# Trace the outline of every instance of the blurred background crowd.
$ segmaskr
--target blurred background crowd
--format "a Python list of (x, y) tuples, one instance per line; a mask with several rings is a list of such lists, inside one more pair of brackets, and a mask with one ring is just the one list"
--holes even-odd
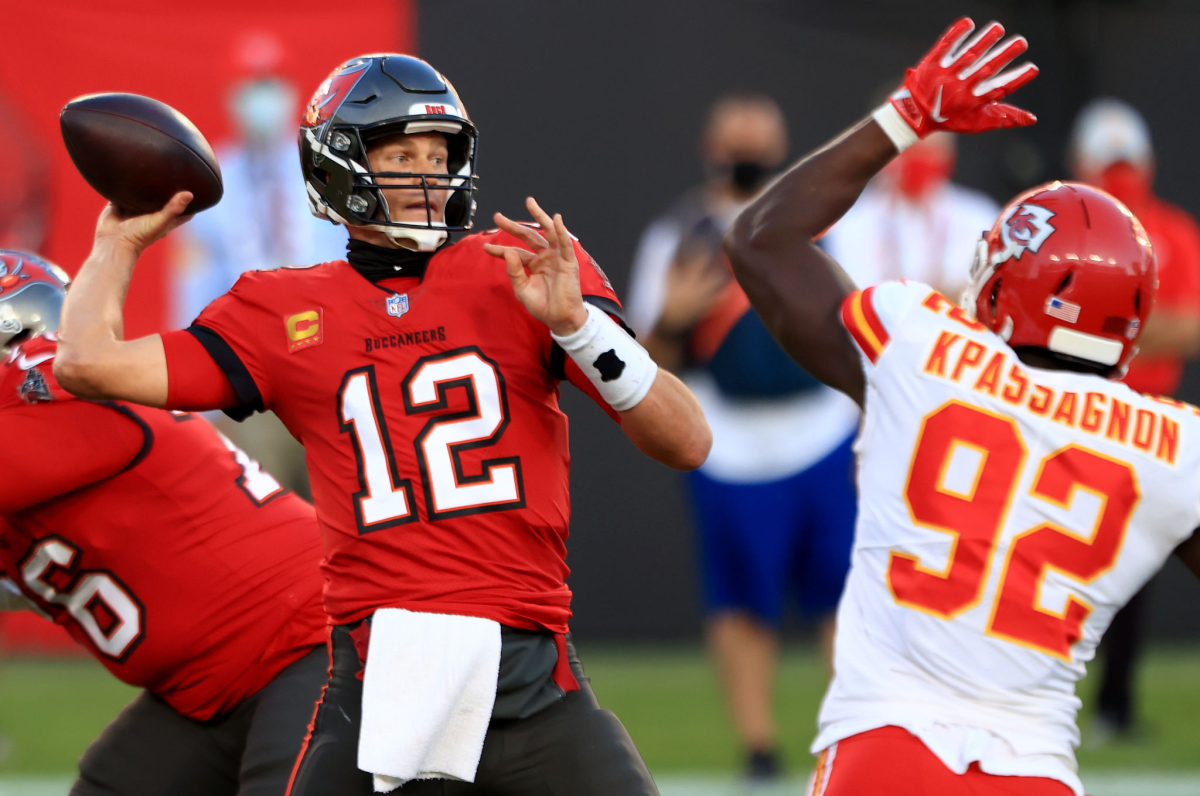
[[(715, 436), (711, 459), (684, 479), (634, 454), (588, 401), (563, 393), (572, 426), (574, 512), (571, 543), (576, 635), (582, 644), (655, 642), (657, 649), (709, 649), (712, 666), (693, 667), (725, 704), (720, 765), (763, 779), (801, 769), (814, 714), (794, 715), (797, 677), (819, 696), (833, 611), (848, 564), (854, 517), (853, 456), (858, 411), (850, 401), (816, 382), (779, 351), (732, 278), (719, 248), (722, 233), (740, 209), (778, 170), (881, 102), (938, 33), (956, 17), (995, 18), (1026, 36), (1042, 75), (1016, 99), (1039, 116), (1038, 126), (973, 140), (938, 134), (909, 150), (879, 177), (821, 243), (861, 287), (891, 279), (924, 280), (955, 298), (964, 285), (975, 242), (1013, 193), (1051, 179), (1078, 179), (1100, 186), (1125, 202), (1147, 227), (1159, 259), (1160, 294), (1128, 381), (1139, 390), (1200, 402), (1200, 273), (1200, 148), (1200, 61), (1193, 44), (1200, 8), (1188, 0), (925, 0), (706, 0), (588, 4), (358, 0), (346, 8), (305, 0), (164, 5), (150, 0), (60, 0), (50, 6), (23, 5), (5, 12), (16, 34), (0, 59), (0, 247), (36, 250), (73, 273), (86, 255), (100, 200), (73, 170), (57, 133), (57, 109), (80, 93), (120, 90), (152, 95), (186, 113), (217, 146), (226, 198), (143, 258), (128, 303), (128, 334), (185, 325), (243, 271), (336, 259), (345, 251), (346, 231), (309, 216), (297, 164), (295, 134), (300, 106), (337, 62), (367, 51), (418, 53), (453, 81), (480, 132), (478, 228), (488, 228), (492, 212), (519, 213), (526, 194), (559, 213), (615, 282), (638, 336), (661, 364), (683, 375), (704, 406)], [(1115, 622), (1089, 696), (1088, 743), (1100, 748), (1139, 737), (1137, 660), (1144, 644), (1194, 645), (1200, 636), (1197, 584), (1173, 564)], [(301, 449), (271, 416), (239, 426), (214, 418), (275, 476), (302, 494), (307, 490)], [(32, 620), (7, 618), (3, 629), (9, 656), (63, 649), (59, 639)], [(679, 734), (662, 716), (646, 718), (645, 733)], [(635, 741), (647, 743), (625, 708)]]

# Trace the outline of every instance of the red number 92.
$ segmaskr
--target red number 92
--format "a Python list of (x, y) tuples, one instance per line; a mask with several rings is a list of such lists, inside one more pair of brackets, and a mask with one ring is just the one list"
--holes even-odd
[[(923, 566), (915, 555), (892, 551), (887, 577), (896, 602), (949, 620), (979, 603), (1026, 456), (1026, 449), (1014, 420), (953, 400), (927, 416), (922, 423), (903, 495), (915, 525), (954, 536), (947, 566), (941, 572)], [(1062, 614), (1040, 607), (1040, 592), (1049, 570), (1086, 584), (1108, 571), (1115, 563), (1140, 494), (1132, 466), (1073, 444), (1047, 455), (1039, 462), (1030, 495), (1063, 508), (1069, 508), (1077, 491), (1086, 491), (1100, 500), (1100, 509), (1090, 533), (1084, 536), (1049, 522), (1019, 533), (1009, 547), (987, 633), (1067, 660), (1093, 607), (1075, 596), (1069, 596)], [(972, 482), (950, 484), (949, 472), (953, 471), (974, 473)]]

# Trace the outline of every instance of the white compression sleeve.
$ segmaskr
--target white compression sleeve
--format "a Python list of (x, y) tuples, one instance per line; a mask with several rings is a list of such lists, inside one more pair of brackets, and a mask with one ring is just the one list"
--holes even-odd
[(608, 403), (618, 411), (627, 411), (637, 405), (648, 393), (655, 379), (658, 367), (646, 350), (602, 310), (590, 304), (584, 303), (589, 316), (585, 325), (570, 335), (563, 337), (551, 333), (552, 337), (578, 365)]

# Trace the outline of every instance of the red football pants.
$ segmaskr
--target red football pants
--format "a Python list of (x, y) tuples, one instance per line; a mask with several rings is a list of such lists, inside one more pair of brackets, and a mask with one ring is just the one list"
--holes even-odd
[(955, 774), (915, 736), (900, 727), (888, 726), (852, 736), (836, 743), (819, 756), (809, 796), (978, 796), (1074, 796), (1072, 789), (1060, 781), (1038, 777), (997, 776), (983, 773), (974, 762), (963, 775)]

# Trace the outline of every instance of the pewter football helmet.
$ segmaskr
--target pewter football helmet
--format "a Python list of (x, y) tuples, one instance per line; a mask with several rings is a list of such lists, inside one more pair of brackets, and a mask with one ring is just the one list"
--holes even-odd
[(0, 349), (25, 338), (57, 330), (69, 278), (61, 268), (34, 255), (20, 251), (0, 249)]

